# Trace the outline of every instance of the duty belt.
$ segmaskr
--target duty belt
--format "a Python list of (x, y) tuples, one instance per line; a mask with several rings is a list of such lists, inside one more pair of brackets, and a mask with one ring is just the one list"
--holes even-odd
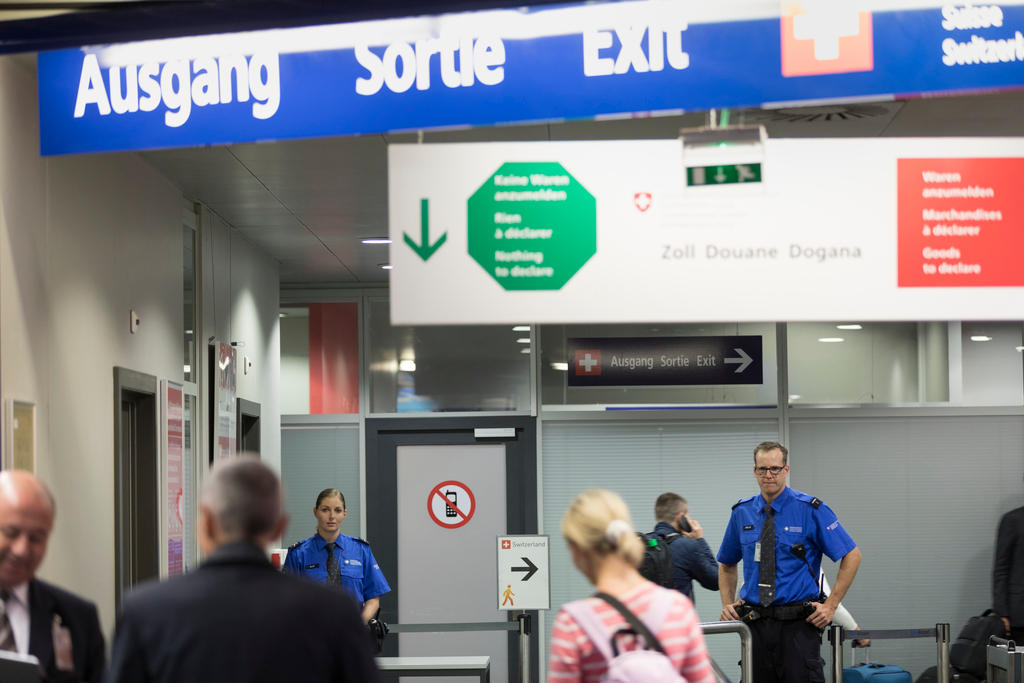
[(813, 613), (815, 608), (810, 600), (780, 605), (764, 606), (748, 603), (741, 604), (737, 608), (737, 612), (743, 621), (751, 622), (764, 618), (769, 618), (784, 621), (803, 619)]

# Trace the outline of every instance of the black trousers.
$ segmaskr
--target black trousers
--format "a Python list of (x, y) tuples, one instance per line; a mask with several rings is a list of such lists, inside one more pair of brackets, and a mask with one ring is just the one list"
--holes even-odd
[(801, 619), (783, 621), (772, 618), (761, 618), (749, 624), (752, 632), (753, 648), (753, 665), (754, 683), (824, 683), (824, 660), (820, 657), (821, 632), (814, 626)]

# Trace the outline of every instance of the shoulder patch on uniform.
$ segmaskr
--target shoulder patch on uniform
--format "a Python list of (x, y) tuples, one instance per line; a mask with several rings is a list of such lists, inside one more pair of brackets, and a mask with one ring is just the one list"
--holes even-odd
[(288, 553), (294, 550), (300, 546), (300, 545), (305, 541), (301, 540), (294, 543), (290, 546), (287, 549)]
[(750, 497), (743, 498), (739, 500), (733, 505), (732, 504), (732, 509), (734, 509), (738, 506), (753, 499), (756, 496), (748, 496)]
[(369, 545), (369, 543), (363, 539), (359, 537), (349, 537), (353, 540), (357, 542), (365, 545)]
[(818, 498), (817, 497), (813, 497), (808, 501), (811, 506), (817, 509), (818, 508), (822, 505), (822, 501)]

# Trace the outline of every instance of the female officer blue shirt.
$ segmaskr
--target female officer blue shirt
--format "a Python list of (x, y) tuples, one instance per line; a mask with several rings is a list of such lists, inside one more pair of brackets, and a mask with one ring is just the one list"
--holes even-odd
[(368, 543), (362, 539), (341, 534), (341, 523), (347, 515), (344, 497), (337, 489), (325, 489), (318, 496), (314, 512), (317, 522), (317, 533), (311, 537), (290, 546), (284, 565), (285, 570), (297, 575), (308, 577), (326, 584), (339, 585), (352, 594), (362, 607), (362, 614), (365, 622), (374, 617), (379, 608), (379, 596), (390, 591), (389, 585), (381, 572)]

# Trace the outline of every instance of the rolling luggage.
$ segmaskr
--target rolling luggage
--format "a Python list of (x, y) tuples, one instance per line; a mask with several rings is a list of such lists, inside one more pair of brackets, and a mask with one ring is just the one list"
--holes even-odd
[(842, 683), (912, 683), (913, 679), (908, 671), (898, 666), (866, 663), (855, 667), (848, 667), (843, 669)]
[[(950, 682), (955, 683), (979, 683), (979, 679), (968, 673), (961, 672), (951, 668)], [(920, 676), (916, 679), (915, 683), (937, 683), (937, 666), (931, 666), (923, 671)]]

